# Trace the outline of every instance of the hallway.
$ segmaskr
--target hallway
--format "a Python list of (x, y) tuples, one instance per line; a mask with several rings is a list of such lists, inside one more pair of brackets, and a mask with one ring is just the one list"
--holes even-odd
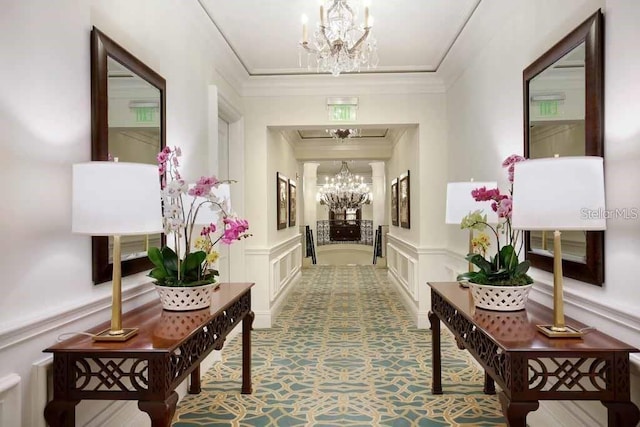
[(497, 397), (482, 394), (483, 372), (474, 365), (466, 352), (457, 349), (450, 334), (443, 338), (443, 396), (433, 396), (430, 391), (430, 330), (417, 330), (388, 279), (386, 270), (368, 266), (319, 266), (303, 270), (302, 278), (291, 291), (273, 329), (259, 329), (252, 332), (253, 350), (253, 395), (240, 395), (241, 369), (241, 341), (238, 336), (225, 346), (222, 360), (203, 376), (201, 395), (188, 395), (179, 403), (174, 426), (450, 426), (458, 425), (491, 426), (504, 425)]

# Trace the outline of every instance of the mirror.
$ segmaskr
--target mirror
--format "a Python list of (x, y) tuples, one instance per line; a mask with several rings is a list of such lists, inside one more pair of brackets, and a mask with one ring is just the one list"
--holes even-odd
[[(91, 157), (93, 161), (113, 160), (156, 164), (156, 155), (165, 145), (165, 122), (166, 84), (164, 79), (101, 32), (93, 27), (91, 39), (92, 120), (92, 144)], [(152, 268), (146, 256), (147, 248), (151, 246), (161, 246), (165, 244), (164, 235), (158, 234), (146, 236), (122, 236), (122, 277)], [(112, 279), (112, 239), (105, 237), (92, 237), (92, 276), (95, 284), (102, 283)]]
[[(600, 9), (523, 71), (524, 102), (524, 153), (526, 158), (537, 158), (559, 156), (603, 156), (604, 87), (603, 82), (604, 59), (603, 52), (603, 23), (602, 14)], [(604, 231), (562, 231), (563, 272), (564, 276), (601, 286), (604, 281)], [(553, 272), (553, 232), (525, 232), (525, 257), (531, 261), (531, 266)]]

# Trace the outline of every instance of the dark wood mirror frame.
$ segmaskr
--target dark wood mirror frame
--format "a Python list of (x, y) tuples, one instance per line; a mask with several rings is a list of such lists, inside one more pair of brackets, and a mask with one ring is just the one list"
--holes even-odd
[[(91, 78), (92, 134), (91, 161), (108, 161), (108, 78), (107, 57), (111, 58), (125, 66), (159, 90), (160, 94), (160, 144), (163, 149), (166, 143), (166, 84), (165, 79), (151, 69), (93, 26), (91, 37)], [(108, 237), (92, 237), (92, 278), (95, 284), (111, 281), (113, 265), (109, 261)], [(130, 260), (122, 261), (122, 277), (152, 268), (152, 263), (145, 257)], [(162, 239), (162, 245), (166, 244), (164, 233)]]
[[(525, 69), (523, 73), (524, 103), (524, 155), (528, 158), (530, 154), (529, 149), (530, 128), (529, 111), (529, 82), (534, 78), (577, 46), (585, 41), (585, 155), (604, 157), (604, 72), (603, 15), (599, 10)], [(604, 283), (604, 231), (587, 231), (586, 236), (586, 263), (580, 263), (563, 259), (562, 264), (564, 276), (600, 286)], [(532, 266), (549, 272), (553, 272), (553, 258), (531, 252), (529, 232), (525, 232), (525, 253)]]

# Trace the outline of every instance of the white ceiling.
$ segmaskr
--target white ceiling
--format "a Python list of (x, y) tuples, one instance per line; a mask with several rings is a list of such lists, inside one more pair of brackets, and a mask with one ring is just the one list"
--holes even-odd
[[(319, 18), (319, 4), (317, 0), (198, 0), (211, 19), (212, 24), (216, 26), (250, 75), (314, 74), (316, 69), (308, 70), (303, 59), (303, 67), (299, 67), (299, 53), (298, 44), (302, 36), (301, 15), (306, 14), (309, 18), (309, 34), (312, 34)], [(375, 18), (372, 33), (378, 42), (379, 67), (371, 72), (435, 72), (482, 0), (371, 0), (370, 14)], [(355, 9), (362, 10), (362, 0), (348, 0)], [(362, 22), (361, 14), (357, 21)]]
[[(306, 14), (309, 18), (309, 34), (313, 33), (319, 19), (319, 0), (197, 0), (249, 75), (251, 79), (265, 79), (298, 74), (316, 74), (316, 69), (307, 69), (306, 60), (302, 57), (302, 68), (299, 64), (299, 45), (302, 35), (301, 15)], [(414, 72), (422, 76), (432, 75), (440, 66), (472, 18), (482, 0), (371, 0), (370, 13), (375, 19), (372, 33), (377, 41), (379, 62), (377, 69), (360, 71), (373, 74), (378, 78), (391, 77), (389, 73), (402, 73), (405, 77)], [(341, 160), (350, 160), (349, 167), (354, 173), (371, 174), (370, 162), (387, 160), (398, 137), (406, 129), (370, 124), (361, 138), (350, 138), (341, 143), (327, 137), (325, 126), (278, 129), (292, 145), (297, 159), (304, 162), (311, 161), (319, 163), (318, 174), (333, 174), (339, 172)], [(363, 0), (347, 0), (356, 11), (363, 11)], [(357, 23), (362, 22), (362, 14), (358, 13)]]

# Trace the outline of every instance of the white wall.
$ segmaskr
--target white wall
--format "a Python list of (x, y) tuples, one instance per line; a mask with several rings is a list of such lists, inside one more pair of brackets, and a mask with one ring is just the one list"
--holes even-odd
[[(220, 49), (213, 44), (217, 38), (208, 19), (196, 2), (140, 0), (62, 0), (54, 1), (24, 0), (5, 3), (0, 18), (0, 54), (4, 63), (0, 89), (1, 165), (0, 176), (5, 185), (5, 201), (0, 208), (3, 242), (0, 248), (3, 276), (0, 303), (0, 377), (15, 371), (22, 379), (23, 425), (37, 425), (31, 421), (30, 397), (34, 394), (29, 381), (31, 364), (43, 358), (42, 349), (53, 344), (60, 333), (85, 329), (110, 318), (110, 283), (94, 286), (91, 280), (91, 254), (90, 237), (71, 235), (70, 212), (71, 164), (90, 160), (90, 32), (93, 24), (167, 79), (167, 144), (181, 146), (184, 152), (183, 171), (187, 179), (194, 179), (208, 171), (207, 116), (208, 86), (214, 84), (229, 88), (216, 74)], [(125, 310), (157, 297), (144, 275), (124, 279)], [(102, 403), (81, 403), (78, 412), (78, 424), (88, 422)], [(238, 98), (232, 92), (228, 99)], [(33, 408), (36, 414), (43, 408)]]
[[(464, 71), (452, 84), (447, 92), (448, 128), (450, 146), (448, 180), (498, 180), (501, 188), (506, 188), (506, 175), (500, 166), (503, 159), (511, 153), (523, 153), (522, 70), (601, 6), (605, 15), (605, 151), (607, 208), (640, 207), (640, 193), (636, 184), (640, 179), (640, 126), (638, 121), (640, 88), (637, 82), (640, 60), (633, 54), (640, 32), (637, 21), (640, 16), (640, 2), (632, 0), (590, 0), (554, 1), (500, 0), (496, 5), (510, 11), (509, 19), (501, 23), (498, 34), (486, 42), (470, 59)], [(609, 220), (606, 233), (605, 283), (602, 288), (565, 278), (565, 310), (569, 316), (579, 319), (636, 346), (640, 346), (640, 318), (637, 313), (639, 292), (635, 278), (640, 274), (640, 228), (637, 220)], [(566, 407), (583, 425), (606, 424), (605, 412), (601, 404), (582, 404)], [(466, 234), (454, 226), (447, 226), (450, 255), (445, 264), (461, 266), (461, 255), (466, 252)], [(533, 298), (550, 304), (551, 274), (534, 269), (532, 273), (537, 284)], [(462, 46), (476, 35), (464, 32), (460, 42)], [(637, 388), (638, 379), (634, 377), (634, 400), (640, 400), (640, 392)], [(542, 425), (545, 421), (540, 422), (532, 413), (531, 425)], [(483, 1), (478, 10), (480, 19), (486, 5)], [(555, 406), (555, 418), (563, 416)], [(488, 32), (496, 29), (483, 28)]]

